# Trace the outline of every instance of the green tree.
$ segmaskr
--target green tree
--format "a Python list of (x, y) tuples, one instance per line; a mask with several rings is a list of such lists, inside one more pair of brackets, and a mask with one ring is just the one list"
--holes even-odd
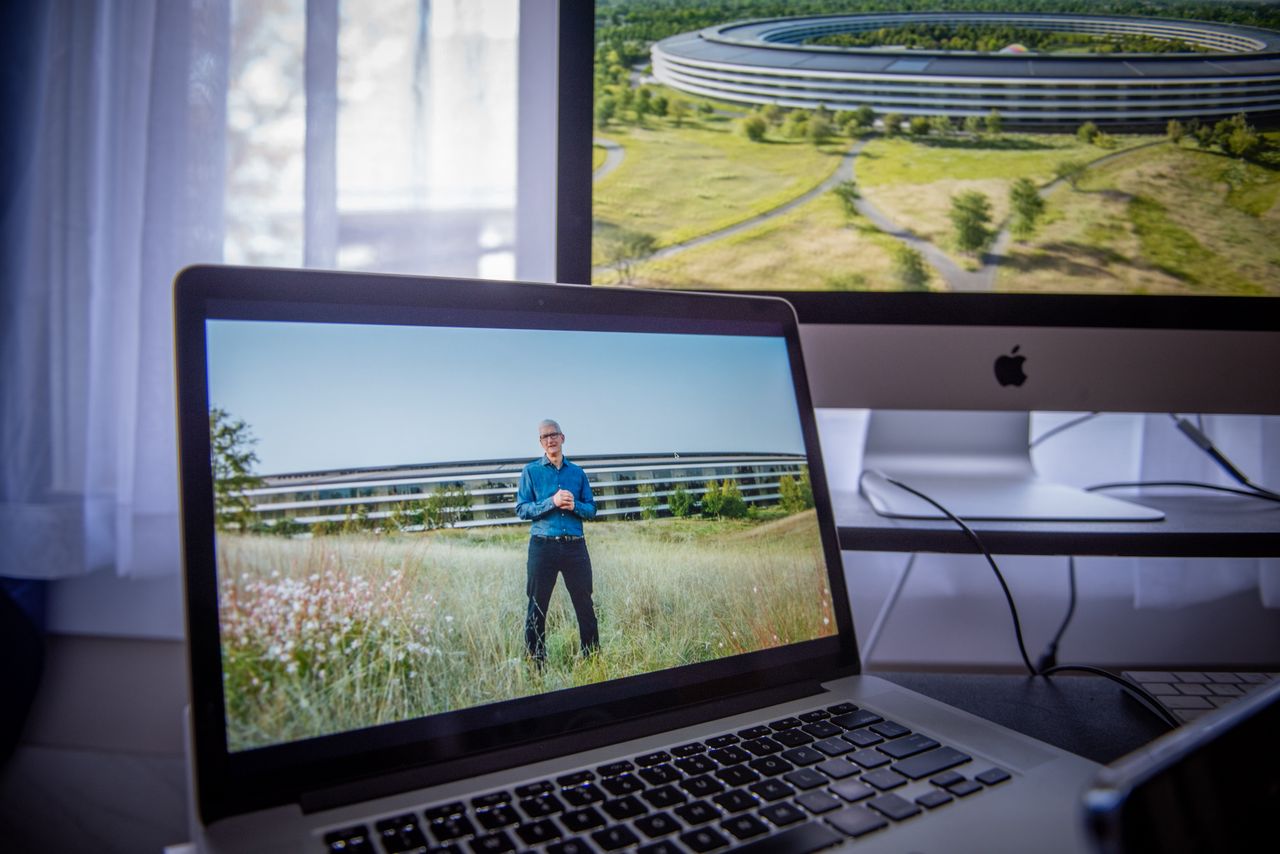
[(1002, 132), (1003, 124), (1002, 114), (998, 110), (993, 108), (987, 115), (985, 119), (985, 128), (987, 132), (993, 136), (998, 136)]
[(952, 197), (949, 217), (955, 230), (956, 245), (963, 251), (977, 254), (988, 245), (994, 234), (990, 227), (992, 214), (990, 201), (985, 195), (977, 191), (968, 191)]
[(784, 121), (782, 130), (785, 137), (792, 139), (802, 138), (806, 135), (809, 118), (809, 114), (802, 110), (792, 110), (787, 115)]
[(942, 115), (935, 115), (929, 119), (932, 130), (934, 134), (945, 137), (951, 135), (954, 131), (954, 126), (948, 116)]
[(764, 119), (772, 126), (778, 126), (783, 121), (786, 110), (783, 107), (775, 102), (771, 102), (764, 105), (760, 111)]
[(705, 118), (711, 116), (715, 111), (713, 106), (709, 102), (703, 101), (698, 104), (697, 110), (699, 114)]
[(1166, 127), (1166, 134), (1169, 141), (1176, 145), (1179, 145), (1185, 134), (1185, 129), (1183, 123), (1176, 119), (1170, 119)]
[(984, 125), (982, 118), (976, 115), (969, 115), (964, 118), (963, 125), (965, 132), (973, 136), (977, 136), (982, 133)]
[(668, 497), (668, 506), (673, 516), (679, 518), (687, 517), (692, 513), (694, 504), (693, 496), (684, 488), (683, 484), (677, 484)]
[(799, 482), (799, 490), (800, 498), (804, 508), (811, 508), (815, 506), (815, 503), (809, 471), (806, 467), (802, 472)]
[(1014, 235), (1023, 238), (1029, 236), (1034, 230), (1036, 224), (1045, 209), (1045, 202), (1034, 183), (1029, 178), (1023, 177), (1016, 180), (1010, 189), (1010, 203), (1013, 214), (1011, 229)]
[(652, 111), (655, 116), (664, 117), (668, 115), (670, 107), (670, 101), (666, 96), (658, 95), (652, 99)]
[(247, 423), (240, 419), (234, 419), (225, 410), (215, 407), (210, 410), (209, 418), (216, 527), (225, 530), (233, 528), (246, 531), (252, 527), (256, 518), (251, 499), (246, 492), (261, 487), (264, 482), (252, 472), (259, 459), (251, 447), (258, 442)]
[(270, 527), (270, 533), (283, 537), (292, 537), (309, 532), (308, 526), (299, 522), (295, 519), (283, 518), (275, 521)]
[(812, 115), (806, 125), (805, 133), (810, 142), (815, 145), (820, 145), (828, 140), (834, 131), (829, 115), (824, 111), (819, 111)]
[(779, 479), (780, 508), (788, 514), (796, 513), (804, 509), (803, 503), (800, 496), (799, 485), (794, 477), (790, 475), (784, 475)]
[(915, 116), (910, 119), (908, 126), (912, 136), (921, 137), (928, 136), (932, 129), (932, 125), (930, 119), (925, 116)]
[(706, 482), (701, 502), (701, 512), (704, 517), (719, 517), (723, 501), (722, 491), (719, 482), (711, 480)]
[(677, 128), (682, 127), (684, 119), (688, 117), (689, 111), (689, 107), (688, 102), (680, 98), (674, 98), (671, 102), (669, 112), (671, 118)]
[(610, 122), (616, 115), (618, 106), (617, 101), (613, 96), (604, 96), (596, 103), (596, 123), (598, 128), (603, 129), (607, 128)]
[(858, 212), (856, 204), (860, 197), (856, 184), (853, 180), (845, 180), (837, 184), (831, 191), (839, 199), (846, 218), (854, 218)]
[(892, 257), (893, 272), (895, 277), (904, 290), (913, 291), (921, 291), (926, 289), (928, 278), (928, 270), (921, 252), (904, 244), (898, 244), (894, 249)]
[(856, 123), (856, 129), (860, 130), (874, 127), (875, 115), (874, 109), (867, 105), (861, 105), (853, 111), (854, 120)]
[(741, 125), (743, 134), (752, 142), (763, 142), (765, 137), (768, 126), (766, 119), (761, 115), (753, 113), (742, 120)]
[(1061, 161), (1054, 168), (1055, 177), (1060, 180), (1066, 180), (1073, 189), (1077, 188), (1081, 179), (1083, 178), (1087, 170), (1087, 165), (1080, 161)]
[(622, 228), (618, 228), (607, 234), (603, 241), (603, 253), (608, 264), (617, 272), (620, 284), (628, 285), (633, 283), (639, 263), (654, 253), (657, 239), (651, 234)]
[(641, 518), (647, 520), (656, 519), (658, 515), (659, 500), (656, 494), (655, 487), (651, 484), (642, 484), (637, 487), (638, 499), (638, 503), (641, 513)]
[(432, 492), (425, 502), (424, 513), (424, 522), (428, 528), (453, 527), (456, 523), (470, 518), (471, 496), (463, 484), (439, 484)]
[(901, 131), (903, 120), (903, 116), (899, 113), (889, 113), (883, 117), (883, 132), (886, 137), (896, 137)]
[(1087, 144), (1093, 144), (1099, 133), (1099, 129), (1094, 121), (1086, 121), (1078, 127), (1076, 135), (1079, 140)]
[(746, 518), (748, 508), (736, 480), (726, 478), (721, 487), (721, 501), (718, 515), (724, 518)]

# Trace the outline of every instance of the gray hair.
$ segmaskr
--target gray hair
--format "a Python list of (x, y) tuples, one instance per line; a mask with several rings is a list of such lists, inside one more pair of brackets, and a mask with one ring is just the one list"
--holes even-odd
[(540, 433), (543, 427), (553, 427), (556, 432), (563, 432), (561, 427), (555, 420), (549, 419), (544, 419), (537, 425)]

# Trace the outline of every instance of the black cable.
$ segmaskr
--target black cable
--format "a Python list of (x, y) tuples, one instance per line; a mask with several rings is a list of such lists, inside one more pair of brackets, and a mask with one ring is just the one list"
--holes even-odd
[(1189, 481), (1135, 481), (1106, 483), (1085, 487), (1085, 491), (1099, 491), (1111, 489), (1159, 487), (1203, 489), (1228, 493), (1267, 501), (1280, 502), (1280, 495), (1266, 491), (1257, 491), (1224, 486), (1209, 483)]
[(1033, 676), (1037, 673), (1026, 651), (1020, 621), (1014, 600), (1003, 576), (991, 554), (974, 531), (961, 519), (931, 497), (901, 482), (886, 476), (886, 481), (922, 499), (944, 514), (950, 520), (959, 526), (990, 565), (1005, 595), (1011, 614), (1019, 651), (1029, 673)]
[(1229, 477), (1254, 492), (1280, 500), (1280, 494), (1254, 483), (1229, 460), (1216, 446), (1203, 430), (1201, 425), (1193, 424), (1188, 420), (1173, 413), (1169, 413), (1178, 429), (1191, 441), (1212, 458)]
[(1181, 725), (1159, 702), (1155, 697), (1142, 687), (1104, 669), (1087, 665), (1068, 665), (1056, 665), (1038, 674), (1047, 677), (1054, 673), (1068, 671), (1078, 671), (1104, 677), (1116, 683), (1146, 706), (1174, 730)]
[(1077, 589), (1074, 556), (1068, 556), (1069, 603), (1067, 611), (1060, 626), (1054, 636), (1046, 646), (1037, 663), (1036, 670), (1040, 675), (1057, 666), (1057, 653), (1058, 647), (1074, 615), (1077, 601)]

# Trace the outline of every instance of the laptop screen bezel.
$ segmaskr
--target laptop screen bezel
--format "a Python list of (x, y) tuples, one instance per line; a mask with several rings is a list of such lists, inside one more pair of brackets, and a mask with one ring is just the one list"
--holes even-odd
[[(837, 536), (792, 306), (778, 299), (372, 274), (209, 266), (184, 269), (175, 280), (174, 303), (180, 468), (194, 761), (198, 809), (204, 822), (304, 799), (316, 790), (338, 790), (387, 775), (410, 771), (417, 786), (447, 781), (453, 760), (500, 753), (503, 766), (547, 758), (546, 745), (573, 733), (565, 752), (614, 739), (617, 724), (629, 721), (628, 733), (643, 733), (643, 720), (654, 719), (656, 729), (670, 727), (671, 710), (691, 710), (726, 697), (816, 682), (858, 672), (858, 658)], [(779, 336), (786, 342), (809, 467), (837, 630), (834, 635), (783, 647), (402, 722), (241, 751), (229, 751), (221, 673), (212, 473), (210, 455), (206, 323), (209, 319), (266, 320)]]

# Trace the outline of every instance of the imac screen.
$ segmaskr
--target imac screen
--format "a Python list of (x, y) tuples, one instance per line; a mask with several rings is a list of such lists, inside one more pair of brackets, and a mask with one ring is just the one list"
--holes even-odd
[(558, 278), (609, 285), (809, 293), (864, 292), (1233, 296), (1280, 296), (1280, 19), (1280, 7), (1267, 3), (1194, 0), (991, 0), (987, 2), (851, 0), (696, 2), (692, 0), (562, 0), (561, 15), (589, 17), (593, 51), (590, 106), (575, 104), (582, 127), (560, 142), (563, 157), (591, 158), (591, 174), (566, 188), (571, 206), (590, 197), (590, 243), (585, 228), (559, 238), (581, 246)]

